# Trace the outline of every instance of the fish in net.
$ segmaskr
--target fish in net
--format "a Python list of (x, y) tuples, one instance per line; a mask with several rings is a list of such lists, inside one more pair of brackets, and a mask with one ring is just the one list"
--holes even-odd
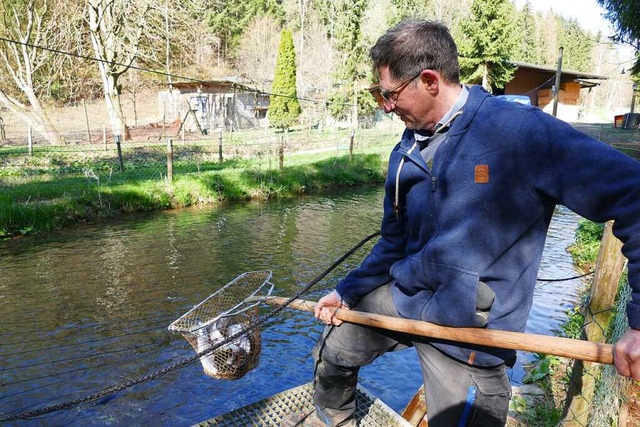
[(258, 333), (244, 333), (249, 325), (249, 316), (234, 316), (221, 318), (192, 332), (195, 337), (195, 349), (198, 354), (205, 354), (199, 358), (206, 374), (214, 378), (237, 379), (243, 376), (258, 364), (260, 349), (260, 338)]
[(181, 333), (198, 354), (205, 373), (213, 378), (224, 379), (238, 379), (257, 366), (261, 349), (259, 328), (253, 327), (259, 320), (259, 302), (247, 302), (252, 297), (270, 295), (274, 286), (269, 282), (271, 271), (255, 271), (243, 273), (201, 302), (168, 326), (170, 331)]

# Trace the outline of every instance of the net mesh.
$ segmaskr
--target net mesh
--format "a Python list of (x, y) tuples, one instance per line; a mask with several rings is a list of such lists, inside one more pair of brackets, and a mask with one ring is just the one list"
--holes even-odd
[[(603, 367), (602, 374), (592, 405), (591, 417), (588, 424), (589, 427), (604, 427), (618, 424), (619, 419), (621, 402), (627, 399), (630, 395), (628, 389), (632, 383), (631, 379), (618, 375), (614, 365), (607, 365)], [(616, 312), (620, 315), (616, 315), (613, 322), (610, 342), (617, 342), (624, 334), (628, 329), (628, 323), (627, 316), (624, 315), (627, 304), (631, 298), (631, 287), (625, 282), (622, 286), (622, 291), (616, 303)]]
[(251, 327), (258, 321), (258, 302), (248, 303), (247, 298), (260, 294), (269, 295), (274, 286), (269, 282), (271, 271), (256, 271), (243, 273), (201, 302), (171, 324), (169, 330), (181, 333), (198, 354), (205, 373), (209, 376), (220, 379), (238, 379), (257, 366), (261, 349), (259, 328)]

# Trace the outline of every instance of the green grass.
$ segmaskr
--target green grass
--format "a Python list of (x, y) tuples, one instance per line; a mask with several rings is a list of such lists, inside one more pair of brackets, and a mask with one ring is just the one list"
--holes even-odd
[[(284, 169), (265, 168), (261, 160), (230, 161), (221, 163), (202, 163), (195, 171), (193, 167), (181, 171), (179, 166), (174, 169), (176, 178), (170, 185), (165, 179), (142, 179), (144, 166), (135, 166), (135, 159), (125, 166), (125, 173), (107, 172), (82, 176), (76, 176), (54, 172), (42, 173), (38, 179), (6, 187), (0, 194), (0, 239), (22, 234), (46, 232), (82, 222), (112, 217), (125, 213), (152, 211), (190, 206), (197, 204), (213, 204), (223, 201), (248, 200), (263, 200), (309, 194), (333, 188), (383, 182), (384, 176), (382, 156), (375, 154), (356, 154), (351, 161), (348, 156), (330, 157), (326, 155), (289, 156)], [(93, 170), (94, 164), (83, 158), (77, 170)]]
[(590, 270), (595, 266), (601, 241), (604, 233), (604, 224), (594, 222), (583, 219), (579, 221), (578, 227), (576, 231), (576, 242), (567, 249), (572, 256), (575, 264), (586, 271)]

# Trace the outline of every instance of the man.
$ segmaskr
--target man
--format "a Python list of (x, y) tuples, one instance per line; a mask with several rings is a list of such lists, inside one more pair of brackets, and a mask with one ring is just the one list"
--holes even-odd
[(429, 426), (504, 426), (511, 392), (505, 368), (514, 362), (515, 351), (403, 335), (340, 322), (332, 316), (335, 308), (340, 307), (427, 321), (454, 327), (481, 327), (511, 331), (524, 331), (548, 226), (557, 203), (563, 204), (580, 215), (598, 222), (615, 220), (614, 233), (624, 243), (623, 251), (629, 260), (629, 282), (635, 292), (628, 306), (629, 331), (615, 347), (615, 365), (620, 374), (640, 380), (640, 279), (640, 163), (533, 107), (498, 100), (479, 87), (466, 88), (460, 84), (456, 46), (446, 27), (435, 22), (405, 21), (383, 35), (370, 52), (380, 83), (371, 90), (383, 111), (396, 113), (407, 126), (401, 140), (390, 155), (380, 239), (366, 259), (317, 304), (315, 316), (328, 325), (315, 348), (315, 411), (298, 425), (354, 426), (354, 393), (359, 369), (385, 352), (413, 346), (419, 354), (424, 377)]

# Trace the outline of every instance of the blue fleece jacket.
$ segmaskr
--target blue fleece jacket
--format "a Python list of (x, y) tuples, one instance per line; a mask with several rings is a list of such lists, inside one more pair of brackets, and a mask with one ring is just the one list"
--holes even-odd
[[(338, 292), (351, 307), (366, 293), (392, 280), (394, 302), (401, 316), (457, 327), (475, 326), (477, 284), (484, 281), (496, 294), (489, 315), (487, 328), (511, 331), (524, 331), (532, 301), (537, 274), (548, 228), (556, 204), (564, 205), (581, 216), (597, 222), (615, 221), (613, 232), (624, 243), (623, 252), (629, 261), (629, 281), (634, 293), (628, 307), (629, 325), (640, 330), (640, 163), (605, 144), (580, 132), (537, 108), (499, 100), (477, 87), (472, 87), (462, 113), (453, 123), (446, 142), (436, 152), (432, 171), (428, 168), (415, 145), (414, 131), (407, 129), (390, 155), (380, 239), (360, 267), (349, 273), (337, 286)], [(481, 366), (495, 365), (513, 357), (514, 351), (435, 341), (437, 347), (459, 360)], [(399, 215), (393, 210), (398, 188)], [(395, 185), (399, 167), (399, 184)]]

